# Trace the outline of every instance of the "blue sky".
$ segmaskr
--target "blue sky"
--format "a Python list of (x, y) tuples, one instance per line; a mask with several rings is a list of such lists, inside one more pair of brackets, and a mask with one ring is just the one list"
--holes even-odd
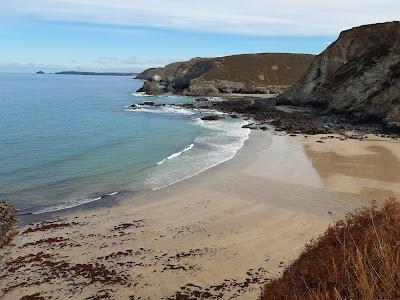
[(245, 7), (242, 0), (229, 0), (193, 2), (177, 0), (169, 0), (168, 5), (158, 0), (139, 1), (133, 0), (15, 0), (10, 4), (3, 4), (0, 13), (0, 71), (31, 72), (41, 69), (49, 72), (63, 70), (126, 71), (139, 71), (152, 66), (161, 66), (173, 61), (184, 60), (197, 56), (208, 57), (244, 53), (277, 52), (318, 53), (337, 38), (340, 31), (361, 24), (394, 20), (400, 11), (400, 1), (354, 1), (337, 0), (334, 4), (323, 4), (313, 0), (302, 1), (300, 6), (297, 1), (283, 0), (278, 3), (266, 0), (247, 0)]

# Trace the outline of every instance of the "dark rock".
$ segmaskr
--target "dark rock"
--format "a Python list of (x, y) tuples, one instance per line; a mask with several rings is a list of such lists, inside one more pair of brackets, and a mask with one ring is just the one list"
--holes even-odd
[(145, 101), (143, 102), (139, 105), (153, 106), (155, 106), (155, 102), (151, 101)]
[(42, 71), (38, 71), (38, 72), (35, 73), (37, 74), (46, 74), (46, 73)]
[(10, 241), (11, 239), (17, 232), (15, 225), (16, 225), (16, 212), (14, 208), (11, 204), (4, 202), (0, 201), (0, 247), (1, 247)]
[(232, 117), (230, 118), (237, 119), (239, 118), (239, 116), (234, 114), (230, 116)]
[(208, 115), (210, 116), (205, 116), (201, 118), (201, 120), (208, 121), (214, 121), (224, 119), (224, 117), (219, 115)]
[(215, 102), (213, 107), (222, 111), (232, 113), (250, 113), (254, 114), (262, 112), (267, 112), (276, 111), (275, 104), (274, 100), (268, 99), (263, 99), (248, 97), (241, 97), (239, 98), (225, 99), (222, 101)]
[(149, 95), (157, 95), (165, 93), (169, 91), (168, 88), (165, 87), (159, 83), (155, 81), (146, 81), (143, 86), (143, 87), (136, 91), (139, 92), (144, 92)]

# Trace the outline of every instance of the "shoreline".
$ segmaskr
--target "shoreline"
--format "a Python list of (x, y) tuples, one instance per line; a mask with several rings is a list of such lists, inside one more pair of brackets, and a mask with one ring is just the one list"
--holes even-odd
[[(141, 193), (107, 208), (81, 209), (57, 219), (22, 227), (21, 232), (13, 241), (11, 246), (1, 250), (3, 258), (0, 265), (7, 274), (0, 274), (0, 295), (5, 293), (4, 299), (12, 299), (37, 293), (46, 296), (68, 295), (74, 297), (100, 296), (107, 293), (118, 298), (141, 297), (155, 299), (173, 299), (178, 295), (206, 295), (210, 298), (228, 298), (234, 296), (238, 299), (258, 298), (262, 284), (279, 275), (288, 264), (299, 255), (304, 246), (310, 239), (318, 237), (333, 221), (342, 218), (346, 213), (369, 203), (365, 196), (355, 193), (346, 193), (346, 187), (332, 191), (311, 156), (307, 156), (305, 145), (340, 148), (334, 144), (340, 140), (328, 140), (323, 144), (317, 143), (315, 139), (305, 141), (298, 137), (281, 136), (253, 130), (243, 148), (238, 151), (233, 159), (218, 165), (200, 174), (160, 190)], [(350, 140), (344, 142), (347, 146), (364, 142)], [(324, 153), (330, 153), (325, 149), (312, 149)], [(354, 149), (362, 155), (371, 155), (360, 150)]]
[[(147, 194), (157, 190), (163, 189), (201, 174), (209, 170), (234, 158), (237, 152), (241, 150), (248, 139), (250, 134), (251, 130), (240, 127), (249, 123), (241, 119), (242, 123), (235, 129), (244, 132), (237, 149), (226, 151), (226, 149), (223, 151), (225, 155), (220, 157), (215, 163), (212, 159), (213, 164), (209, 164), (201, 165), (199, 170), (190, 174), (181, 175), (181, 178), (176, 178), (176, 181), (169, 182), (165, 182), (165, 185), (160, 185), (152, 188), (149, 184), (146, 188), (140, 189), (135, 189), (115, 190), (102, 194), (98, 193), (89, 195), (83, 198), (81, 198), (45, 206), (39, 206), (34, 208), (20, 209), (18, 216), (20, 219), (20, 223), (24, 226), (32, 223), (61, 217), (71, 215), (80, 210), (91, 210), (99, 208), (108, 208), (130, 199), (137, 197), (143, 194)], [(165, 154), (165, 159), (153, 164), (160, 166), (169, 160), (174, 161), (175, 158), (180, 159), (180, 155), (191, 150), (196, 146), (204, 146), (201, 142), (197, 142), (197, 138), (195, 138), (192, 144), (173, 154)], [(203, 122), (199, 117), (191, 121), (199, 121), (207, 125), (214, 127), (215, 122)], [(219, 153), (222, 149), (210, 151), (210, 153)], [(227, 132), (230, 137), (232, 132)], [(165, 169), (161, 171), (165, 175)], [(200, 126), (209, 128), (210, 126)], [(225, 128), (219, 130), (225, 131)], [(229, 143), (225, 146), (231, 146)], [(147, 181), (151, 178), (148, 178), (144, 181)], [(205, 113), (210, 115), (210, 112)], [(231, 123), (226, 123), (225, 126)]]

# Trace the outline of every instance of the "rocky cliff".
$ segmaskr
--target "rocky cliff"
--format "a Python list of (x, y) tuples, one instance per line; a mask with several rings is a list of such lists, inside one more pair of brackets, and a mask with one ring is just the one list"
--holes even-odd
[(337, 40), (316, 58), (301, 80), (292, 88), (279, 97), (278, 102), (299, 105), (312, 105), (326, 109), (326, 113), (344, 114), (357, 120), (371, 122), (382, 122), (388, 126), (400, 126), (400, 22), (388, 22), (357, 27), (342, 32)]
[(313, 60), (314, 56), (305, 54), (266, 53), (262, 54), (236, 55), (232, 56), (215, 58), (195, 58), (188, 61), (170, 64), (163, 68), (155, 68), (149, 69), (138, 75), (136, 78), (146, 80), (145, 85), (140, 91), (152, 94), (168, 92), (179, 93), (190, 95), (216, 95), (222, 93), (276, 93), (288, 88), (300, 79)]

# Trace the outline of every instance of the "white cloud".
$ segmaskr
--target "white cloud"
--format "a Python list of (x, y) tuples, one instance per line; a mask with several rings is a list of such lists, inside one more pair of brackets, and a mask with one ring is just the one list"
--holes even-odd
[(108, 57), (100, 57), (96, 58), (93, 62), (96, 64), (103, 65), (111, 65), (115, 66), (122, 65), (141, 65), (145, 62), (136, 57), (126, 58), (122, 58), (110, 56), (106, 56)]
[(137, 25), (151, 27), (186, 29), (199, 31), (267, 35), (336, 35), (340, 31), (357, 25), (394, 20), (399, 18), (400, 6), (400, 0), (338, 0), (334, 1), (306, 0), (301, 1), (291, 0), (205, 0), (201, 1), (183, 0), (171, 0), (167, 1), (155, 0), (39, 0), (15, 0), (2, 4), (1, 14), (29, 15), (45, 19), (110, 24)]

